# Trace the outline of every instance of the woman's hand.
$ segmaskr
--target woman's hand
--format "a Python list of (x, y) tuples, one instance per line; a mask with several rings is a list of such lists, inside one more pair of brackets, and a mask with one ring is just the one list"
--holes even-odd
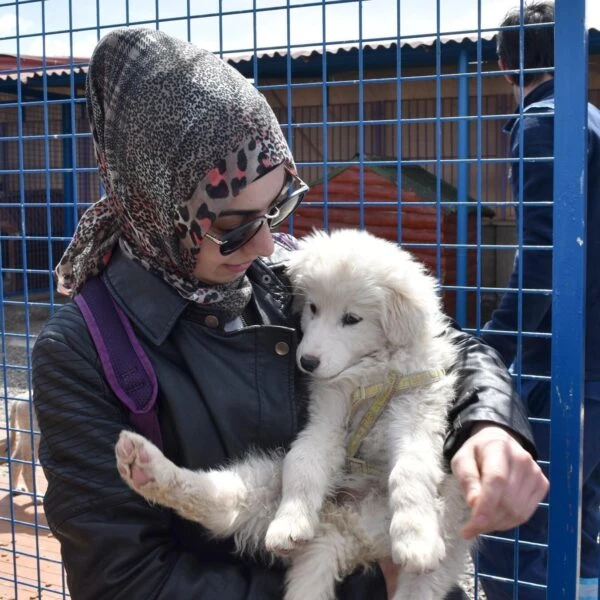
[(540, 502), (547, 494), (549, 482), (534, 459), (508, 431), (490, 422), (476, 425), (471, 436), (454, 456), (451, 462), (452, 471), (459, 481), (468, 504), (472, 510), (470, 519), (461, 532), (463, 538), (470, 539), (480, 534), (498, 530), (507, 530), (522, 524), (530, 518)]

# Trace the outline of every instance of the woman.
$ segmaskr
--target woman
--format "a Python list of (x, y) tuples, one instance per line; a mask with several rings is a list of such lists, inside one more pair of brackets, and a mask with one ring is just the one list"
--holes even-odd
[[(306, 188), (296, 173), (294, 162), (276, 120), (266, 101), (239, 73), (209, 53), (159, 32), (138, 29), (114, 31), (100, 41), (91, 60), (87, 84), (89, 116), (106, 196), (86, 212), (57, 270), (59, 289), (75, 296), (90, 276), (101, 273), (113, 297), (128, 316), (159, 380), (158, 416), (166, 456), (190, 469), (211, 467), (242, 455), (249, 447), (271, 448), (288, 445), (295, 435), (302, 417), (295, 391), (301, 387), (295, 368), (296, 331), (281, 262), (291, 243), (287, 237), (275, 240), (270, 230), (292, 212)], [(69, 303), (54, 315), (38, 338), (33, 355), (34, 398), (41, 431), (40, 459), (49, 483), (44, 503), (48, 522), (60, 543), (71, 596), (76, 599), (186, 598), (275, 600), (282, 596), (282, 568), (231, 554), (232, 544), (209, 539), (201, 528), (139, 498), (121, 481), (115, 465), (114, 446), (120, 430), (128, 425), (128, 412), (110, 390), (78, 307)], [(545, 492), (545, 480), (533, 458), (529, 428), (506, 372), (494, 353), (474, 339), (456, 331), (456, 342), (462, 346), (461, 383), (446, 449), (474, 512), (464, 532), (469, 537), (485, 530), (511, 527), (527, 517)], [(380, 569), (368, 576), (352, 576), (340, 587), (340, 598), (385, 598), (385, 588)]]

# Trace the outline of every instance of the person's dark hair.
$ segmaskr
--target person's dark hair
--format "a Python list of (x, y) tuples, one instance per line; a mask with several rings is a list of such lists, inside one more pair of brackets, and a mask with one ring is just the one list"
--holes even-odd
[[(522, 22), (520, 6), (508, 12), (501, 24), (497, 37), (497, 54), (509, 70), (518, 70), (520, 66), (520, 49), (521, 23), (526, 26), (523, 30), (524, 48), (524, 69), (554, 67), (554, 26), (545, 26), (541, 24), (554, 23), (555, 15), (553, 2), (541, 1), (528, 3), (523, 6)], [(539, 73), (524, 73), (524, 86), (528, 85), (540, 77)], [(518, 74), (511, 74), (514, 83), (518, 84), (520, 80)]]

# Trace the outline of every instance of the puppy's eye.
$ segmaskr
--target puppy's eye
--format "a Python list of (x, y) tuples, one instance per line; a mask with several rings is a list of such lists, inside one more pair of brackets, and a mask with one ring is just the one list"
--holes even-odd
[(351, 313), (347, 313), (343, 315), (342, 319), (342, 323), (344, 326), (348, 326), (356, 324), (362, 321), (362, 318), (358, 316)]
[(310, 303), (309, 307), (312, 315), (316, 315), (317, 312), (317, 308), (315, 304), (314, 303)]

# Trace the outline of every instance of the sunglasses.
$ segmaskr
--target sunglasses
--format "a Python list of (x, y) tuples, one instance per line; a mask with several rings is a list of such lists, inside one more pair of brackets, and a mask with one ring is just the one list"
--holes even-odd
[(271, 230), (275, 228), (291, 215), (301, 202), (309, 187), (296, 175), (286, 170), (287, 176), (281, 191), (266, 214), (250, 220), (236, 227), (217, 237), (208, 233), (203, 235), (219, 246), (221, 255), (226, 256), (235, 252), (255, 237), (265, 222)]

